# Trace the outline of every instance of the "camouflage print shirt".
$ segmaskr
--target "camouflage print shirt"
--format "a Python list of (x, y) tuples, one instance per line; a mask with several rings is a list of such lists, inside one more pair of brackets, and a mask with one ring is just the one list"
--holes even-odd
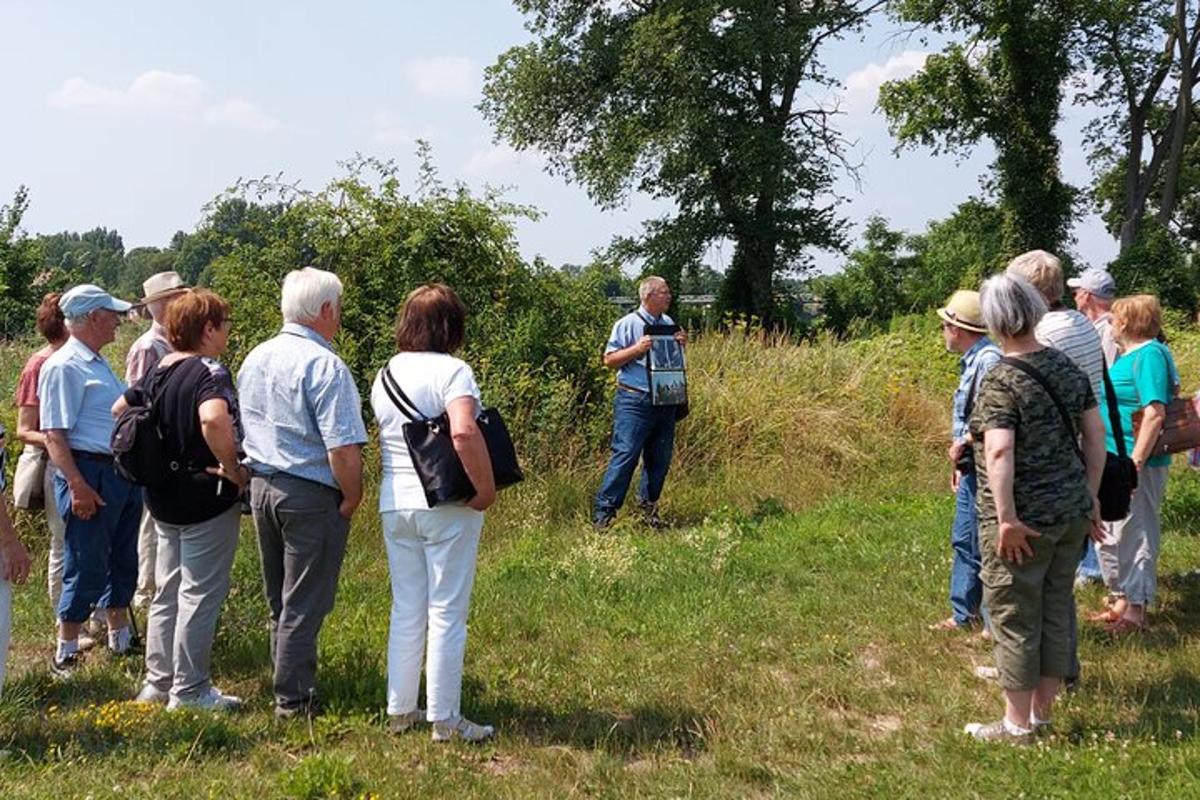
[[(1001, 362), (988, 371), (981, 384), (970, 423), (974, 443), (978, 482), (977, 500), (980, 525), (994, 527), (998, 521), (993, 494), (987, 480), (983, 433), (993, 429), (1015, 430), (1015, 454), (1013, 490), (1017, 517), (1031, 527), (1058, 525), (1089, 514), (1092, 506), (1084, 467), (1071, 440), (1075, 433), (1066, 429), (1061, 415), (1054, 401), (1034, 379), (1017, 368)], [(1018, 357), (1037, 369), (1052, 386), (1069, 413), (1075, 430), (1079, 430), (1082, 412), (1097, 405), (1088, 377), (1062, 351), (1047, 348)]]

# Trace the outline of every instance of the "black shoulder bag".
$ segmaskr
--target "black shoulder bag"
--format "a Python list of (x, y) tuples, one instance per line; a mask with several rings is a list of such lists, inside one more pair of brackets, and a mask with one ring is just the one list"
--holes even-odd
[[(1105, 521), (1119, 521), (1128, 516), (1132, 494), (1138, 483), (1136, 466), (1127, 454), (1116, 402), (1115, 392), (1105, 367), (1103, 374), (1109, 417), (1117, 447), (1118, 453), (1107, 452), (1098, 497), (1101, 508), (1101, 518)], [(1086, 466), (1086, 460), (1079, 445), (1075, 427), (1062, 401), (1039, 370), (1022, 360), (1004, 356), (1000, 361), (1022, 371), (1037, 382), (1054, 402), (1070, 435), (1072, 444), (1079, 459)]]
[[(379, 371), (382, 385), (395, 407), (409, 420), (402, 427), (406, 445), (430, 507), (451, 502), (470, 500), (477, 491), (466, 474), (452, 441), (448, 416), (445, 411), (434, 418), (425, 417), (408, 397), (385, 367)], [(523, 473), (519, 465), (512, 440), (502, 417), (496, 409), (483, 408), (475, 420), (482, 434), (491, 461), (497, 490), (523, 481)]]
[[(976, 468), (973, 443), (967, 443), (962, 449), (955, 465), (956, 470), (963, 475), (975, 474)], [(969, 391), (964, 408), (968, 426), (973, 409), (976, 392), (979, 380), (982, 380), (976, 371)]]

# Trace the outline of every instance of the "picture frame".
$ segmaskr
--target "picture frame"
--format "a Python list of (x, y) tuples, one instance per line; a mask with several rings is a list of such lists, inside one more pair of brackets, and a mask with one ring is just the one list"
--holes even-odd
[(682, 406), (688, 404), (685, 350), (675, 337), (680, 330), (678, 325), (662, 325), (646, 324), (644, 333), (651, 337), (651, 347), (646, 356), (646, 364), (651, 402), (653, 406)]

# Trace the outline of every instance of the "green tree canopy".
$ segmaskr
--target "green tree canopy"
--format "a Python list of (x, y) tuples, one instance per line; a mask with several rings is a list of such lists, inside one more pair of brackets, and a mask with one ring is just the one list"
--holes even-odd
[(517, 0), (535, 40), (507, 51), (487, 72), (482, 110), (500, 137), (519, 149), (536, 148), (548, 155), (552, 169), (582, 183), (596, 201), (607, 207), (621, 203), (633, 189), (674, 203), (675, 213), (646, 223), (643, 236), (627, 244), (623, 254), (644, 260), (650, 269), (676, 282), (685, 265), (696, 262), (710, 243), (730, 239), (736, 248), (722, 288), (726, 308), (755, 315), (769, 323), (776, 319), (775, 275), (807, 266), (806, 247), (841, 248), (844, 232), (831, 193), (835, 165), (846, 163), (843, 142), (832, 123), (832, 109), (807, 98), (824, 94), (834, 83), (819, 59), (824, 44), (858, 29), (865, 17), (883, 4), (875, 1), (802, 3), (792, 0), (721, 2), (706, 0), (645, 0), (613, 3), (602, 0)]

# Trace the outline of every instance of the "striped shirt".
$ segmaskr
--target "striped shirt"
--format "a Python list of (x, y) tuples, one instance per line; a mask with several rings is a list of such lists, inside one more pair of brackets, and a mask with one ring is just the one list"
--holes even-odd
[(1105, 359), (1100, 337), (1091, 321), (1078, 311), (1067, 309), (1056, 309), (1048, 312), (1037, 325), (1035, 333), (1037, 341), (1043, 345), (1063, 352), (1087, 375), (1095, 398), (1104, 398), (1103, 373)]

